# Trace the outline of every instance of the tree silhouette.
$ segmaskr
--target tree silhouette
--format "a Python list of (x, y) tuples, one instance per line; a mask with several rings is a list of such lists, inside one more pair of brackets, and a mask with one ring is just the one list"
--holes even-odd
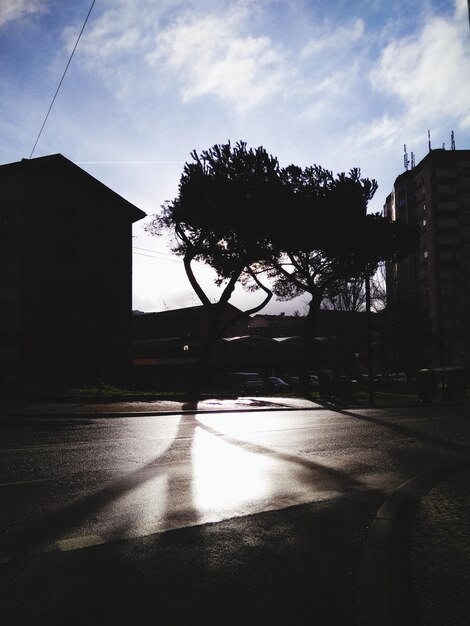
[(281, 171), (281, 179), (285, 188), (284, 197), (289, 197), (289, 219), (284, 221), (281, 239), (273, 243), (273, 251), (282, 250), (281, 254), (273, 258), (270, 275), (274, 282), (274, 293), (281, 299), (290, 299), (302, 293), (309, 293), (310, 298), (306, 320), (302, 365), (300, 375), (301, 386), (307, 391), (312, 347), (318, 311), (326, 293), (341, 281), (347, 281), (373, 274), (379, 262), (406, 254), (417, 244), (415, 234), (402, 222), (394, 222), (378, 214), (367, 214), (367, 206), (377, 188), (377, 181), (362, 178), (359, 168), (337, 175), (319, 166), (313, 166), (303, 169), (296, 166), (289, 166)]
[[(273, 238), (270, 233), (269, 225), (274, 223), (272, 216), (281, 208), (283, 187), (278, 160), (267, 153), (264, 148), (248, 149), (245, 142), (239, 141), (233, 147), (230, 142), (215, 146), (198, 154), (195, 150), (191, 153), (192, 161), (185, 164), (180, 179), (177, 198), (162, 205), (162, 214), (154, 217), (146, 229), (154, 235), (170, 230), (174, 235), (173, 251), (183, 257), (185, 270), (191, 285), (208, 312), (210, 322), (208, 331), (200, 353), (197, 371), (201, 376), (206, 373), (216, 342), (241, 316), (224, 319), (224, 314), (237, 282), (252, 290), (260, 289), (265, 292), (261, 304), (242, 313), (247, 315), (259, 312), (272, 298), (272, 291), (262, 283), (253, 268), (257, 264), (273, 257)], [(217, 303), (212, 303), (194, 273), (193, 261), (203, 262), (215, 270), (217, 277), (216, 284), (222, 289)]]

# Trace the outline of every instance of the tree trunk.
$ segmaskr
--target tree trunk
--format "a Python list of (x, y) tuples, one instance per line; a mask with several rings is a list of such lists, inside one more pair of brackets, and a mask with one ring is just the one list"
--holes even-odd
[(305, 328), (302, 354), (301, 369), (299, 378), (300, 392), (306, 395), (309, 393), (311, 360), (314, 339), (319, 310), (321, 302), (321, 298), (319, 294), (314, 294), (309, 304), (308, 312), (305, 321)]
[(215, 346), (219, 337), (219, 328), (223, 313), (223, 310), (217, 305), (211, 305), (211, 307), (205, 307), (209, 314), (209, 326), (206, 334), (202, 342), (196, 365), (191, 370), (191, 375), (186, 382), (186, 392), (191, 401), (198, 401), (204, 386), (208, 385), (210, 377), (210, 368)]

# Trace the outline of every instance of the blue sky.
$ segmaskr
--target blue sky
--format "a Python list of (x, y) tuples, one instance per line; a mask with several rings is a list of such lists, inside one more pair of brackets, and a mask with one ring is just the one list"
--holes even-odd
[[(431, 130), (432, 147), (450, 146), (450, 133), (454, 130), (457, 149), (470, 149), (470, 33), (466, 0), (259, 0), (97, 0), (33, 157), (61, 152), (150, 215), (157, 212), (164, 201), (175, 197), (182, 167), (193, 149), (202, 150), (220, 142), (243, 140), (253, 147), (262, 145), (284, 164), (320, 164), (336, 172), (359, 166), (365, 176), (378, 180), (379, 189), (369, 209), (379, 212), (396, 176), (403, 171), (403, 146), (415, 154), (416, 163), (427, 154), (427, 130)], [(92, 0), (2, 0), (0, 7), (0, 163), (9, 163), (29, 156)], [(134, 226), (134, 308), (147, 311), (199, 304), (189, 286), (181, 262), (170, 254), (167, 240), (146, 235), (143, 221)], [(303, 310), (303, 301), (288, 304), (272, 302), (264, 312)], [(257, 302), (257, 297), (237, 290), (233, 303), (242, 307)], [(202, 279), (211, 294), (216, 294), (211, 273), (200, 267)]]

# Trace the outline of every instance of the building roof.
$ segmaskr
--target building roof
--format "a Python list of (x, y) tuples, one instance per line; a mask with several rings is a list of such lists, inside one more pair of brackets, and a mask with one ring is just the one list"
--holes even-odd
[[(206, 333), (206, 329), (209, 322), (209, 313), (204, 305), (195, 306), (177, 309), (154, 312), (143, 313), (139, 311), (133, 311), (133, 326), (135, 339), (144, 338), (172, 336), (195, 336)], [(234, 318), (242, 313), (237, 307), (227, 303), (224, 310), (225, 319)]]
[[(456, 163), (465, 159), (470, 159), (470, 150), (466, 149), (461, 150), (440, 148), (433, 148), (413, 167), (400, 173), (395, 180), (394, 186), (398, 186), (401, 181), (404, 180), (410, 179), (424, 167), (428, 165), (448, 165)], [(387, 196), (388, 201), (389, 196)]]
[(88, 192), (106, 198), (106, 202), (119, 212), (134, 222), (146, 217), (146, 213), (118, 194), (61, 154), (59, 153), (31, 159), (23, 159), (17, 162), (6, 164), (0, 166), (0, 173), (6, 172), (8, 168), (20, 168), (26, 171), (46, 171), (59, 179), (63, 183), (65, 178), (66, 182), (80, 189), (84, 189)]

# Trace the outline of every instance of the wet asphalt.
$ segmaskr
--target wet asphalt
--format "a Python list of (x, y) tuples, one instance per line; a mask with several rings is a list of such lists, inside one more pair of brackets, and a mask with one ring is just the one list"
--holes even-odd
[(24, 553), (20, 557), (0, 564), (0, 576), (2, 624), (165, 624), (321, 624), (427, 626), (468, 623), (470, 509), (469, 470), (465, 460), (451, 466), (439, 468), (405, 483), (384, 499), (383, 494), (372, 492), (346, 496), (179, 529), (68, 552)]

